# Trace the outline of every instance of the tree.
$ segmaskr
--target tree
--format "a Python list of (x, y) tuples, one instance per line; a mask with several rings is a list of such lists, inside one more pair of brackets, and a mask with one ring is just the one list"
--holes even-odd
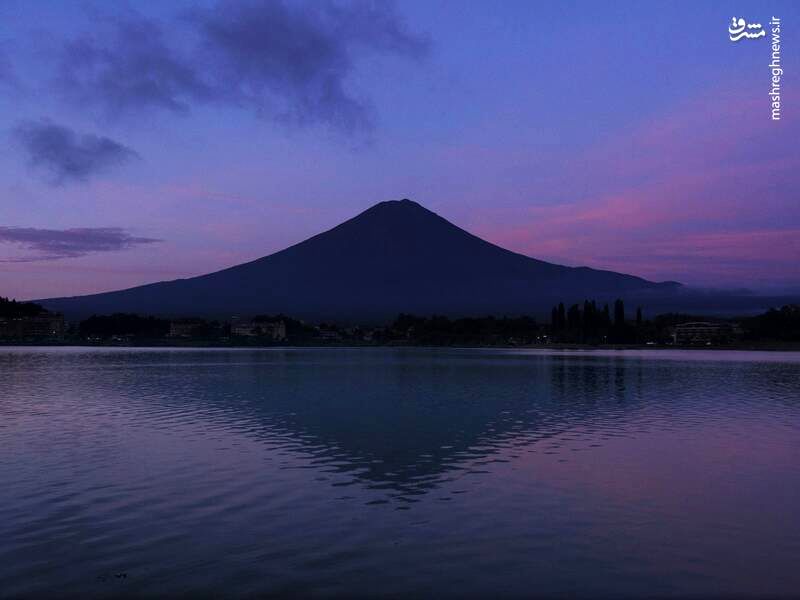
[(591, 302), (585, 299), (583, 309), (583, 322), (582, 337), (585, 342), (596, 340), (598, 327), (598, 319), (596, 311), (596, 304), (593, 299)]
[(603, 313), (602, 319), (604, 327), (608, 327), (611, 325), (610, 312), (608, 304), (606, 304), (608, 303), (604, 304)]
[(573, 304), (570, 308), (567, 315), (568, 326), (570, 333), (574, 334), (575, 336), (579, 336), (581, 332), (581, 313), (580, 308), (578, 304)]
[(0, 317), (13, 318), (36, 316), (47, 312), (43, 307), (37, 304), (28, 302), (20, 302), (2, 297), (0, 297)]
[(622, 299), (616, 299), (614, 306), (614, 326), (617, 328), (622, 328), (625, 323), (625, 316), (624, 303)]
[(106, 338), (117, 335), (129, 335), (146, 338), (157, 338), (166, 336), (170, 330), (170, 322), (150, 316), (144, 317), (136, 314), (116, 313), (111, 315), (94, 315), (80, 323), (79, 328), (81, 336), (93, 336)]
[(637, 307), (636, 318), (636, 322), (637, 328), (641, 328), (643, 321), (642, 309), (641, 307)]

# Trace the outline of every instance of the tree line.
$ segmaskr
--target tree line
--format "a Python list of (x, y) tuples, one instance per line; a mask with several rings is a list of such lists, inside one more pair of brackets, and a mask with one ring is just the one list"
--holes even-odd
[(37, 316), (48, 313), (41, 305), (30, 302), (21, 302), (3, 297), (0, 297), (0, 318), (17, 318)]
[(567, 309), (562, 302), (552, 308), (550, 334), (552, 341), (567, 343), (598, 344), (607, 343), (634, 343), (641, 342), (644, 324), (642, 308), (637, 306), (635, 323), (626, 322), (625, 304), (623, 298), (614, 301), (613, 319), (607, 302), (600, 308), (595, 300), (586, 300), (581, 304), (573, 304)]
[[(381, 344), (462, 345), (523, 345), (547, 343), (589, 344), (622, 344), (669, 343), (675, 326), (683, 323), (702, 321), (736, 324), (737, 339), (744, 342), (800, 342), (800, 305), (790, 305), (771, 309), (758, 315), (729, 319), (674, 313), (661, 314), (649, 319), (644, 318), (642, 307), (637, 307), (631, 316), (627, 314), (624, 299), (618, 299), (611, 305), (590, 300), (568, 306), (562, 302), (552, 307), (549, 323), (542, 323), (532, 316), (492, 316), (451, 318), (439, 315), (427, 316), (400, 314), (387, 326), (369, 328), (349, 327), (324, 323), (314, 326), (285, 315), (258, 315), (249, 320), (254, 323), (283, 320), (289, 343), (314, 344), (321, 340), (320, 331), (337, 332), (336, 341)], [(116, 337), (152, 340), (170, 335), (170, 320), (153, 316), (118, 313), (110, 315), (95, 315), (78, 323), (71, 324), (68, 336), (74, 339), (106, 340)], [(197, 323), (192, 330), (191, 338), (212, 342), (231, 337), (231, 323), (194, 318)], [(0, 297), (0, 319), (34, 317), (48, 312), (36, 303), (21, 302)]]

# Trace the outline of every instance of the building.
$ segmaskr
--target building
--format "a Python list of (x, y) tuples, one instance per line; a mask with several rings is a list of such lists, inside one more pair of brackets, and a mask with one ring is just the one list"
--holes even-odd
[(673, 342), (678, 345), (711, 345), (731, 342), (735, 338), (736, 331), (735, 327), (729, 323), (715, 322), (689, 322), (676, 325), (673, 329), (672, 334)]
[(0, 318), (0, 338), (16, 340), (62, 340), (65, 332), (65, 324), (63, 315), (55, 313), (44, 313), (39, 315), (18, 317), (6, 317)]
[(191, 337), (197, 333), (198, 329), (202, 327), (205, 323), (202, 319), (192, 318), (188, 319), (179, 319), (170, 322), (170, 328), (169, 337)]
[(236, 322), (232, 323), (231, 328), (231, 333), (233, 336), (248, 337), (255, 337), (257, 334), (255, 329), (255, 325), (249, 321), (242, 322)]
[(233, 322), (231, 328), (231, 334), (235, 336), (248, 337), (265, 337), (273, 341), (282, 341), (286, 340), (287, 334), (285, 321), (281, 320), (275, 321), (253, 321)]
[(317, 337), (321, 340), (325, 342), (335, 342), (342, 341), (343, 337), (340, 332), (334, 329), (330, 328), (325, 328), (319, 327), (317, 333)]

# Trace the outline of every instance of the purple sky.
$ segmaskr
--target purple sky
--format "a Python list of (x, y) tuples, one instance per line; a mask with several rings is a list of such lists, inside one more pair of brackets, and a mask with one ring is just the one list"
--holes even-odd
[[(0, 157), (0, 295), (22, 298), (73, 295), (201, 274), (269, 254), (333, 226), (380, 201), (409, 197), (486, 239), (519, 252), (558, 263), (599, 267), (685, 284), (766, 291), (800, 290), (800, 85), (800, 2), (471, 2), (285, 3), (264, 1), (127, 3), (4, 0), (0, 7), (0, 119), (5, 150)], [(781, 122), (770, 120), (770, 46), (766, 38), (730, 42), (727, 27), (733, 15), (767, 25), (773, 14), (782, 20), (783, 105)]]

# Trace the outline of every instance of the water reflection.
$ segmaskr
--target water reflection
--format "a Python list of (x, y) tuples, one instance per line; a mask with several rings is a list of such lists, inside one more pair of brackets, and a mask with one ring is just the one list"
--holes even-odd
[[(712, 419), (722, 410), (727, 420), (756, 402), (797, 403), (797, 364), (710, 360), (699, 369), (696, 364), (654, 361), (645, 356), (551, 354), (457, 350), (298, 350), (258, 351), (163, 351), (75, 352), (50, 355), (4, 354), (6, 388), (14, 395), (16, 377), (20, 386), (28, 385), (31, 373), (42, 367), (58, 385), (57, 370), (70, 378), (69, 388), (113, 404), (116, 410), (134, 410), (137, 419), (198, 424), (208, 431), (228, 431), (254, 438), (302, 457), (300, 467), (349, 475), (361, 485), (408, 500), (462, 473), (480, 469), (504, 449), (512, 449), (511, 458), (524, 451), (558, 452), (564, 442), (545, 443), (579, 425), (583, 434), (571, 439), (577, 447), (582, 436), (595, 446), (610, 438), (633, 435), (650, 427), (683, 428)], [(726, 390), (735, 390), (734, 402), (725, 406)], [(297, 457), (283, 467), (298, 467)]]
[(224, 595), (327, 595), (478, 596), (791, 594), (800, 584), (793, 560), (800, 550), (800, 526), (795, 515), (800, 496), (800, 356), (705, 353), (545, 353), (513, 351), (381, 349), (228, 351), (194, 350), (13, 349), (0, 352), (0, 594), (13, 596)]

